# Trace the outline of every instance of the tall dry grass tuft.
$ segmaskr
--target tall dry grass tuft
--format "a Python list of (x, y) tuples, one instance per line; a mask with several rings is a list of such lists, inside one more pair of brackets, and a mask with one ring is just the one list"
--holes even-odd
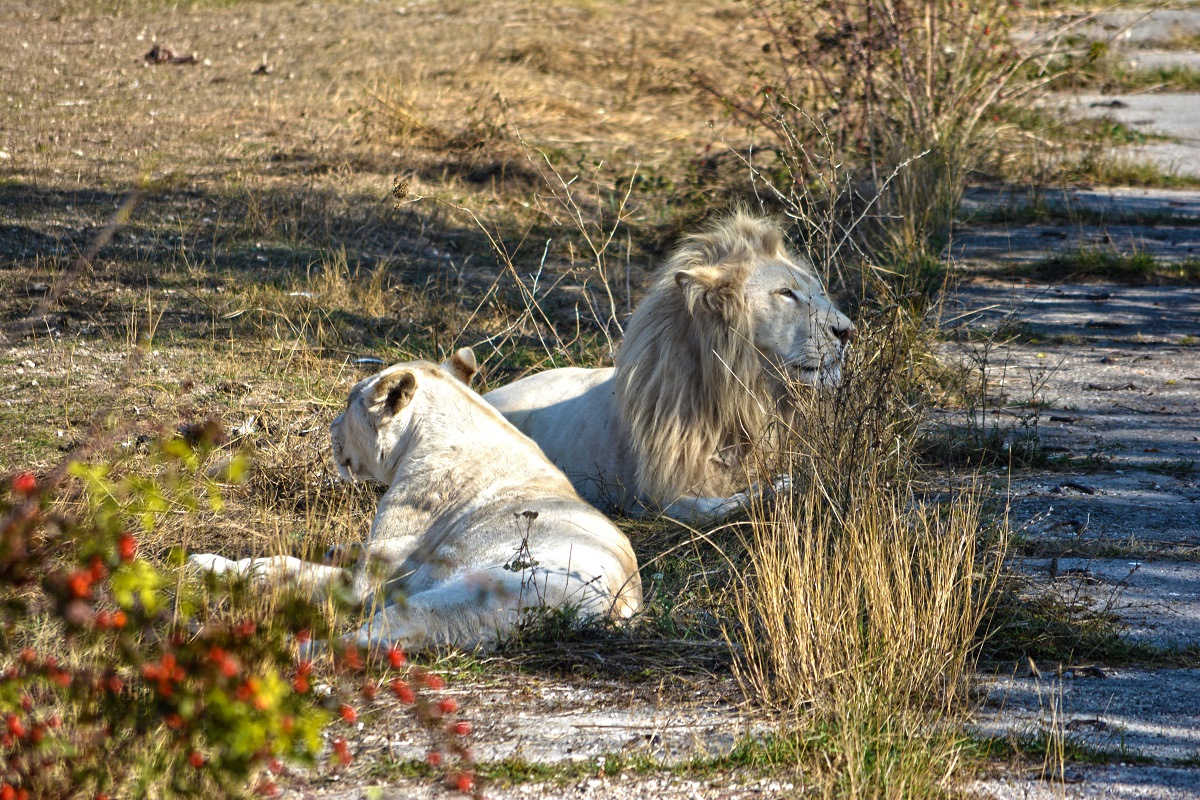
[(797, 413), (786, 424), (785, 466), (793, 477), (794, 492), (755, 507), (741, 530), (745, 554), (733, 593), (733, 616), (725, 631), (736, 653), (735, 674), (747, 697), (783, 713), (807, 737), (820, 736), (824, 758), (813, 760), (827, 794), (838, 797), (907, 798), (939, 795), (962, 765), (958, 728), (986, 606), (998, 580), (1004, 530), (988, 517), (983, 488), (969, 480), (954, 486), (923, 473), (913, 452), (921, 419), (920, 387), (926, 365), (912, 339), (927, 335), (922, 321), (899, 309), (860, 324), (861, 339), (849, 363), (845, 382), (832, 397), (797, 388)]
[(757, 81), (754, 101), (743, 91), (728, 93), (703, 77), (698, 80), (724, 97), (735, 114), (764, 132), (758, 151), (775, 154), (774, 162), (758, 159), (789, 209), (806, 215), (810, 200), (842, 204), (852, 223), (833, 229), (835, 240), (845, 242), (842, 233), (852, 231), (860, 243), (898, 265), (938, 254), (948, 237), (967, 177), (995, 148), (1001, 123), (1016, 108), (1027, 108), (1049, 82), (1079, 64), (1061, 58), (1063, 30), (1050, 30), (1016, 40), (1013, 29), (1024, 0), (979, 0), (970, 4), (948, 0), (838, 0), (815, 4), (783, 0), (755, 0), (752, 6), (764, 42), (764, 58), (747, 72)]

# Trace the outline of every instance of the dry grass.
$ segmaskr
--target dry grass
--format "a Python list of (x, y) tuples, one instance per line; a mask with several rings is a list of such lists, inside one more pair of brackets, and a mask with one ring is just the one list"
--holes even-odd
[(926, 369), (900, 331), (922, 324), (898, 311), (865, 327), (846, 381), (832, 400), (802, 393), (784, 458), (797, 490), (755, 510), (739, 529), (745, 553), (732, 593), (735, 615), (726, 631), (735, 648), (734, 672), (748, 698), (783, 711), (801, 731), (821, 731), (829, 740), (824, 762), (814, 766), (827, 796), (904, 798), (942, 796), (964, 768), (964, 748), (959, 733), (983, 620), (998, 579), (1004, 537), (983, 507), (988, 493), (970, 480), (948, 486), (919, 471), (914, 453), (922, 413), (913, 393)]
[(900, 4), (891, 0), (845, 0), (812, 6), (776, 0), (756, 0), (753, 19), (767, 55), (735, 72), (734, 81), (748, 75), (754, 84), (714, 81), (701, 73), (698, 81), (728, 102), (739, 118), (760, 131), (758, 167), (790, 214), (803, 219), (815, 206), (841, 206), (841, 221), (820, 261), (868, 251), (905, 274), (924, 258), (936, 257), (947, 240), (967, 177), (996, 147), (996, 113), (1006, 106), (1027, 107), (1063, 67), (1054, 55), (1061, 35), (1054, 31), (1017, 42), (1014, 5), (1005, 0), (968, 4), (936, 0)]

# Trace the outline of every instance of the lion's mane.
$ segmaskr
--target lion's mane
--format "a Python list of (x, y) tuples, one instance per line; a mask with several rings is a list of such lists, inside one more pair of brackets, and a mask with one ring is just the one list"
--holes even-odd
[[(744, 475), (732, 476), (730, 467), (763, 435), (782, 388), (781, 378), (767, 369), (753, 343), (751, 313), (743, 297), (743, 285), (758, 263), (780, 257), (799, 264), (805, 263), (787, 254), (780, 229), (772, 222), (738, 212), (689, 237), (661, 268), (651, 289), (626, 325), (625, 338), (616, 359), (616, 402), (632, 448), (639, 487), (652, 498), (687, 494), (720, 495), (744, 483)], [(712, 279), (702, 290), (683, 286), (678, 277), (682, 271), (706, 271)], [(713, 454), (724, 456), (723, 465)]]

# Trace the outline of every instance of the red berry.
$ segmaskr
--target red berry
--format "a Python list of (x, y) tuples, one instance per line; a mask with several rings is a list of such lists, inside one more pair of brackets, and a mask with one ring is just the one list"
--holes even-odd
[(205, 759), (203, 755), (197, 751), (192, 751), (189, 756), (188, 760), (191, 766), (196, 769), (200, 769), (205, 763)]
[(282, 761), (278, 758), (272, 758), (268, 764), (268, 769), (273, 773), (277, 774), (283, 771), (284, 766)]
[(455, 712), (458, 708), (458, 702), (451, 698), (445, 698), (439, 701), (438, 706), (444, 714), (450, 714)]
[(0, 800), (14, 800), (16, 793), (15, 789), (10, 784), (0, 785)]
[(443, 758), (441, 753), (437, 751), (431, 751), (427, 757), (427, 761), (430, 766), (437, 767), (441, 765)]
[(433, 674), (429, 674), (425, 676), (425, 685), (432, 690), (439, 690), (445, 687), (445, 681), (440, 676)]
[(472, 730), (470, 723), (466, 721), (458, 721), (451, 727), (454, 733), (460, 736), (467, 736)]
[(345, 722), (349, 724), (354, 724), (358, 719), (357, 711), (350, 705), (342, 704), (340, 711), (340, 715)]
[(87, 571), (83, 570), (77, 570), (70, 575), (66, 581), (72, 597), (84, 599), (90, 595), (92, 580), (91, 574)]
[(117, 552), (122, 561), (129, 562), (135, 558), (137, 550), (137, 543), (135, 538), (130, 534), (126, 532), (121, 534), (117, 543)]
[(474, 782), (472, 776), (468, 773), (464, 773), (457, 776), (455, 784), (458, 791), (465, 794), (470, 792), (472, 790)]
[(401, 701), (407, 704), (412, 704), (415, 700), (415, 694), (409, 685), (404, 681), (400, 679), (395, 679), (389, 684), (392, 690)]
[(93, 555), (90, 560), (89, 565), (89, 572), (92, 576), (93, 580), (97, 582), (104, 579), (108, 575), (108, 570), (99, 555)]
[(33, 472), (24, 472), (17, 475), (12, 478), (12, 484), (13, 490), (19, 494), (28, 496), (37, 490), (37, 482)]
[(311, 637), (311, 632), (307, 629), (302, 629), (296, 633), (296, 641), (301, 644), (304, 644), (310, 641)]
[(387, 654), (388, 661), (393, 668), (399, 668), (403, 666), (406, 661), (406, 657), (404, 652), (399, 646), (392, 646), (389, 650)]
[(355, 670), (362, 668), (362, 659), (355, 645), (348, 645), (342, 655), (343, 665), (346, 669)]
[(19, 738), (23, 737), (26, 732), (24, 725), (20, 719), (14, 714), (9, 714), (7, 718), (7, 728), (9, 733), (13, 736)]
[(376, 697), (378, 690), (377, 684), (372, 681), (367, 681), (363, 683), (360, 691), (364, 698), (368, 700), (372, 700)]
[(101, 792), (96, 795), (95, 800), (111, 800), (108, 794)]
[(127, 614), (122, 610), (118, 610), (113, 613), (111, 622), (113, 627), (117, 629), (123, 629), (127, 622)]

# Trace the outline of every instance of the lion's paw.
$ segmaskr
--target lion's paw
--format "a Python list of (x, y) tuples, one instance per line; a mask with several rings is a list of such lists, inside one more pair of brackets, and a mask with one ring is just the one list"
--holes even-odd
[(775, 477), (771, 485), (771, 492), (776, 495), (787, 494), (791, 492), (793, 487), (793, 480), (791, 474), (782, 474)]

